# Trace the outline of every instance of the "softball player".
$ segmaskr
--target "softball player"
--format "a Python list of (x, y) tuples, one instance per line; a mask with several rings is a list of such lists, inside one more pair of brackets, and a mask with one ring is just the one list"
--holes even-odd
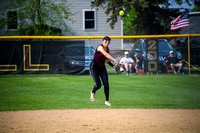
[[(92, 76), (95, 83), (95, 85), (92, 91), (91, 92), (91, 101), (95, 102), (95, 94), (97, 90), (101, 88), (101, 84), (100, 77), (102, 81), (104, 86), (104, 91), (106, 99), (105, 104), (105, 105), (110, 106), (111, 106), (111, 104), (109, 100), (109, 87), (108, 76), (107, 71), (105, 65), (105, 60), (107, 60), (108, 64), (115, 69), (116, 69), (116, 66), (114, 66), (119, 64), (118, 63), (109, 53), (109, 49), (108, 47), (110, 43), (111, 39), (107, 36), (106, 35), (103, 39), (102, 44), (98, 45), (95, 51), (94, 57), (90, 67), (91, 73)], [(114, 65), (111, 61), (109, 60), (111, 60), (116, 64)]]

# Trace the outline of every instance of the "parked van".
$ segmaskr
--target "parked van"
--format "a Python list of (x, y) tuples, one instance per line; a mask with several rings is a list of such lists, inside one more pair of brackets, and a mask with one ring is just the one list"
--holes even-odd
[(95, 51), (96, 50), (92, 47), (88, 45), (84, 45), (72, 44), (74, 45), (69, 45), (65, 47), (63, 54), (61, 55), (62, 57), (62, 68), (61, 68), (65, 73), (66, 74), (89, 74), (90, 68), (90, 63), (92, 62)]
[[(174, 53), (177, 57), (180, 60), (182, 57), (179, 51), (178, 53), (166, 39), (156, 39), (158, 46), (158, 61), (159, 65), (158, 66), (158, 70), (165, 73), (166, 71), (166, 65), (165, 60), (166, 56), (168, 56), (170, 51), (174, 51)], [(135, 42), (130, 54), (133, 59), (134, 59), (134, 56), (136, 53), (139, 54), (139, 55), (142, 60), (142, 64), (141, 66), (144, 71), (146, 71), (145, 66), (146, 64), (145, 63), (147, 60), (147, 56), (146, 49), (147, 41), (144, 41), (147, 39), (140, 39)]]

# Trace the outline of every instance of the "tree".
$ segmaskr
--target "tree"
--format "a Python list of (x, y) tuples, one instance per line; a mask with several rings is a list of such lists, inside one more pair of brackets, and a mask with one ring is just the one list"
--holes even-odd
[(196, 0), (195, 1), (194, 3), (195, 5), (192, 11), (195, 12), (196, 12), (200, 11), (200, 1)]
[[(171, 32), (170, 29), (170, 23), (173, 18), (177, 17), (177, 16), (179, 12), (178, 10), (169, 10), (168, 7), (171, 4), (166, 0), (154, 0), (156, 1), (148, 0), (109, 0), (111, 1), (103, 0), (93, 0), (95, 1), (91, 2), (91, 7), (98, 7), (96, 8), (101, 7), (106, 8), (106, 9), (105, 13), (110, 16), (109, 17), (106, 21), (110, 23), (111, 28), (114, 28), (115, 23), (118, 21), (119, 12), (120, 10), (124, 10), (125, 11), (125, 15), (123, 17), (125, 30), (125, 34), (145, 34), (149, 35), (154, 34), (165, 34)], [(176, 0), (178, 4), (182, 4), (182, 0)], [(189, 1), (187, 0), (186, 1), (189, 3)]]
[[(69, 29), (65, 21), (69, 21), (73, 22), (73, 18), (70, 18), (73, 14), (70, 9), (68, 3), (67, 5), (67, 0), (61, 0), (60, 2), (48, 0), (8, 0), (7, 2), (6, 0), (6, 4), (4, 7), (4, 11), (13, 10), (17, 11), (18, 15), (17, 16), (19, 20), (18, 27), (15, 31), (17, 31), (13, 34), (19, 33), (17, 34), (24, 35), (61, 35), (61, 28), (65, 32), (69, 32)], [(3, 29), (6, 25), (8, 21), (6, 16), (4, 13), (1, 18), (0, 28)]]

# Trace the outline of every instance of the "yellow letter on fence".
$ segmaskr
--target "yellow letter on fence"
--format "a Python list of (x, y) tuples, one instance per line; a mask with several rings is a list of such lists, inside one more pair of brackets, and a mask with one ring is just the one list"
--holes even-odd
[(24, 71), (48, 71), (49, 69), (49, 64), (31, 64), (31, 46), (29, 45), (25, 45), (23, 46), (23, 50), (24, 56), (23, 54), (24, 60)]
[(17, 65), (0, 65), (0, 71), (17, 71)]

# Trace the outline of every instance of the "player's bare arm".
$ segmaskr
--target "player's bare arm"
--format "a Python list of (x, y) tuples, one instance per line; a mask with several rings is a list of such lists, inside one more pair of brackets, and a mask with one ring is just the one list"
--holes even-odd
[(104, 50), (103, 46), (99, 46), (97, 49), (97, 51), (101, 52), (107, 59), (114, 61), (115, 65), (116, 65), (120, 64), (109, 54)]

